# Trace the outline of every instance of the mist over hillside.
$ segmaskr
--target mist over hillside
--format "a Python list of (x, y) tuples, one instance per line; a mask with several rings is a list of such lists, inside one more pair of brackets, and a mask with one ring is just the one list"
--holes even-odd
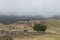
[(5, 16), (0, 16), (0, 23), (7, 24), (15, 23), (19, 21), (25, 21), (34, 20), (38, 20), (45, 19), (43, 17), (39, 16), (11, 16), (3, 15)]
[(60, 19), (60, 15), (54, 15), (56, 16), (49, 17), (49, 19)]
[(34, 20), (38, 20), (51, 19), (60, 19), (60, 16), (59, 15), (53, 16), (46, 18), (43, 17), (39, 15), (32, 16), (30, 15), (19, 16), (15, 15), (8, 15), (10, 16), (6, 15), (0, 15), (0, 23), (5, 24), (10, 24), (15, 23), (19, 21), (25, 21)]

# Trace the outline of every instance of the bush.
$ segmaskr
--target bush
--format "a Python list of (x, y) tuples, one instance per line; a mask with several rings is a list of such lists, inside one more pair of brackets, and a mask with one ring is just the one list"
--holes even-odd
[(6, 30), (1, 29), (0, 31), (1, 33), (5, 31)]
[(28, 32), (28, 30), (24, 30), (24, 32)]
[(39, 31), (44, 31), (42, 32), (46, 31), (47, 28), (46, 25), (40, 24), (35, 24), (33, 27), (34, 30)]

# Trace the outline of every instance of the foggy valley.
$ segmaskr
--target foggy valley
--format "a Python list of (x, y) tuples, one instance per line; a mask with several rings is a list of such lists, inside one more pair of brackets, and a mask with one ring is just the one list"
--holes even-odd
[(0, 40), (60, 40), (60, 0), (0, 0)]

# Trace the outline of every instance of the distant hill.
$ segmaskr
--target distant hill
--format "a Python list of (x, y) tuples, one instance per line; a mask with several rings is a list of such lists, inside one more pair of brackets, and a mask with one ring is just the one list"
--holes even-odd
[(35, 20), (39, 20), (44, 18), (40, 16), (0, 16), (0, 23), (7, 24), (15, 23), (19, 21), (24, 21)]
[(60, 15), (56, 15), (56, 16), (49, 17), (49, 19), (60, 19)]

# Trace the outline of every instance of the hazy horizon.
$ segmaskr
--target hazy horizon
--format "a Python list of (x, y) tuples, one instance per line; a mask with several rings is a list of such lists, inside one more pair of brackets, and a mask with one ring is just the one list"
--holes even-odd
[(40, 15), (44, 17), (48, 17), (56, 15), (60, 15), (60, 0), (0, 0), (0, 15), (21, 15), (19, 16), (24, 15)]

